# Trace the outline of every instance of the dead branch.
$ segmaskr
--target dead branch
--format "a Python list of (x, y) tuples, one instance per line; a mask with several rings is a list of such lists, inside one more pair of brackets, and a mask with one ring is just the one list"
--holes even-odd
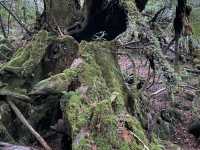
[(165, 91), (166, 91), (166, 88), (161, 88), (163, 89), (160, 89), (157, 91), (151, 94), (150, 97), (152, 97), (160, 94)]
[(4, 5), (2, 1), (0, 1), (0, 5), (12, 16), (23, 29), (30, 35), (32, 34), (32, 32), (28, 30), (28, 29), (17, 17), (11, 10)]
[(45, 149), (46, 150), (52, 150), (51, 148), (47, 143), (40, 135), (37, 131), (36, 132), (34, 128), (33, 130), (33, 128), (28, 122), (20, 111), (17, 107), (12, 101), (8, 100), (7, 101), (8, 103), (16, 115), (23, 124), (25, 126), (26, 126), (29, 130), (35, 137), (39, 142)]
[(156, 76), (155, 73), (155, 71), (153, 71), (153, 79), (152, 83), (149, 83), (151, 84), (147, 87), (145, 88), (148, 89), (149, 89), (154, 85)]
[(166, 8), (166, 6), (164, 7), (157, 11), (157, 12), (154, 16), (149, 22), (149, 23), (153, 23), (156, 22), (157, 19), (160, 14), (163, 13), (163, 12)]
[(134, 133), (130, 131), (131, 135), (132, 135), (143, 145), (144, 149), (145, 150), (150, 150), (146, 144)]

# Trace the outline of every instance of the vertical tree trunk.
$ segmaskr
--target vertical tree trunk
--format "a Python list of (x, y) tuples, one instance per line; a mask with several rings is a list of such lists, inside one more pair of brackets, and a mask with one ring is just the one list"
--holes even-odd
[(59, 2), (54, 0), (44, 0), (44, 11), (40, 19), (41, 22), (39, 22), (40, 28), (44, 26), (48, 29), (52, 31), (56, 31), (59, 27), (62, 31), (67, 33), (66, 28), (74, 24), (79, 18), (79, 4), (77, 0), (59, 0)]

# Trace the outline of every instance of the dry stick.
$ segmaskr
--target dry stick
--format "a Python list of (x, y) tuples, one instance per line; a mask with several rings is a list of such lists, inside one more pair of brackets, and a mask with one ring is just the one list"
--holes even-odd
[(25, 126), (29, 129), (29, 130), (35, 137), (39, 142), (45, 149), (46, 150), (52, 150), (51, 148), (47, 143), (39, 134), (40, 133), (36, 133), (38, 132), (33, 129), (33, 128), (28, 122), (20, 111), (17, 107), (12, 101), (8, 100), (7, 101), (8, 103), (16, 115), (24, 125)]
[(65, 36), (64, 35), (59, 26), (55, 19), (55, 17), (53, 17), (53, 20), (56, 25), (56, 26), (61, 37)]
[(137, 136), (134, 132), (130, 131), (131, 135), (133, 135), (143, 146), (145, 150), (150, 150), (146, 144)]
[(16, 17), (18, 16), (14, 16), (16, 15), (8, 8), (3, 4), (4, 3), (0, 1), (0, 5), (13, 17), (22, 28), (24, 28), (24, 29), (30, 36), (32, 33), (32, 32), (28, 30), (24, 24)]
[(166, 88), (163, 88), (151, 94), (150, 97), (152, 97), (158, 95), (163, 92), (167, 90)]
[[(161, 88), (163, 89), (160, 89), (157, 91), (151, 94), (150, 97), (154, 97), (154, 96), (158, 95), (167, 90), (166, 88)], [(189, 88), (195, 91), (200, 90), (196, 88), (189, 85), (179, 85), (180, 87), (185, 88)]]
[[(155, 70), (153, 70), (153, 80), (151, 84), (150, 82), (150, 85), (145, 89), (149, 89), (154, 85), (156, 76)], [(149, 80), (150, 80), (150, 79), (149, 78)]]
[(7, 60), (8, 62), (9, 58), (5, 55), (6, 54), (0, 53), (0, 59), (2, 56), (2, 58)]

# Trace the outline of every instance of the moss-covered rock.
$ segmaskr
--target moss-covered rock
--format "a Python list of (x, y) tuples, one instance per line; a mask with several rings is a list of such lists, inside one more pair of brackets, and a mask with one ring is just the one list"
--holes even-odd
[(63, 71), (64, 72), (50, 77), (46, 79), (41, 81), (34, 86), (31, 92), (31, 94), (38, 94), (55, 93), (59, 93), (63, 91), (67, 91), (69, 86), (70, 85), (72, 81), (76, 79), (79, 71), (74, 69), (67, 69)]

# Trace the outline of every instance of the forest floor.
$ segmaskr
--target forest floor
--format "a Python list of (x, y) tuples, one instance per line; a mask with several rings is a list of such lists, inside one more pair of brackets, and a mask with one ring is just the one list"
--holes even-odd
[[(172, 136), (171, 134), (170, 141), (175, 144), (176, 144), (181, 147), (181, 150), (200, 150), (200, 142), (192, 135), (188, 132), (188, 128), (190, 124), (195, 117), (194, 108), (193, 110), (194, 101), (188, 99), (187, 96), (187, 92), (192, 90), (186, 88), (185, 90), (181, 91), (178, 92), (175, 96), (176, 106), (172, 106), (172, 105), (168, 99), (168, 96), (166, 90), (161, 93), (151, 98), (150, 98), (152, 110), (157, 113), (168, 108), (173, 108), (178, 112), (181, 114), (181, 121), (176, 124), (175, 125), (175, 131)], [(148, 77), (148, 68), (145, 64), (145, 58), (143, 59), (136, 59), (138, 58), (134, 59), (135, 62), (137, 75), (145, 79), (149, 78)], [(150, 94), (154, 93), (160, 89), (164, 88), (164, 83), (163, 85), (162, 77), (158, 77), (159, 75), (155, 76), (156, 80), (152, 87), (148, 90), (146, 91)], [(120, 56), (119, 61), (122, 71), (126, 71), (130, 69), (131, 63), (131, 62), (128, 58), (124, 56)], [(196, 86), (196, 79), (195, 77), (191, 79), (187, 79), (190, 84), (190, 86)], [(170, 148), (166, 150), (172, 150)], [(132, 71), (127, 71), (130, 72)], [(198, 111), (200, 110), (195, 110)]]
[[(172, 143), (176, 144), (182, 148), (179, 150), (200, 150), (200, 141), (199, 141), (192, 135), (188, 132), (188, 128), (191, 123), (196, 116), (194, 112), (193, 105), (194, 107), (194, 101), (188, 99), (187, 92), (192, 90), (190, 89), (185, 89), (185, 90), (178, 92), (175, 96), (176, 104), (179, 104), (173, 107), (168, 98), (169, 97), (166, 90), (164, 91), (157, 95), (156, 95), (149, 99), (151, 104), (151, 110), (158, 113), (165, 109), (172, 108), (172, 107), (178, 112), (181, 114), (181, 121), (176, 124), (175, 125), (175, 132), (171, 135), (170, 140)], [(133, 59), (135, 63), (135, 68), (137, 75), (144, 79), (148, 79), (148, 71), (149, 69), (147, 64), (146, 66), (146, 59), (137, 57)], [(51, 147), (55, 150), (60, 150), (61, 148), (60, 142), (61, 138), (61, 135), (54, 134), (50, 133), (48, 133), (48, 134), (45, 138)], [(131, 75), (133, 69), (131, 61), (125, 56), (119, 56), (119, 64), (121, 68), (122, 72), (126, 72)], [(149, 94), (149, 95), (165, 87), (163, 81), (162, 77), (159, 77), (159, 75), (156, 75), (155, 80), (155, 82), (151, 88), (145, 91)], [(190, 76), (185, 82), (189, 84), (193, 87), (197, 87), (197, 76)], [(44, 150), (41, 148), (37, 142), (32, 145), (30, 145), (40, 150)], [(169, 148), (165, 150), (174, 150)], [(195, 110), (199, 111), (200, 113), (200, 110)]]

